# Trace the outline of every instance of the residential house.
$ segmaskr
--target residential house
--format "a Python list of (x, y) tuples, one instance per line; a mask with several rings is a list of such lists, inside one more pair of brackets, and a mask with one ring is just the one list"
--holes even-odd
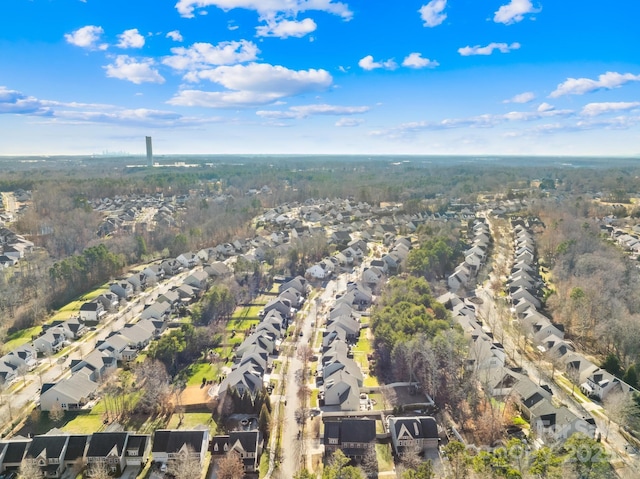
[(143, 273), (135, 273), (127, 278), (127, 282), (131, 284), (134, 290), (134, 292), (138, 292), (143, 291), (147, 288), (148, 281), (148, 277)]
[(25, 455), (25, 460), (39, 467), (46, 478), (60, 478), (66, 467), (64, 461), (69, 440), (69, 435), (48, 435), (34, 436), (27, 449)]
[(60, 329), (56, 328), (47, 331), (33, 341), (33, 347), (40, 353), (48, 356), (56, 353), (64, 347), (66, 339), (64, 334)]
[(110, 285), (110, 291), (115, 294), (121, 299), (130, 300), (134, 293), (133, 285), (127, 281), (119, 281)]
[(10, 439), (0, 441), (0, 474), (9, 471), (18, 471), (31, 440), (21, 436), (17, 436)]
[(169, 460), (188, 454), (195, 459), (197, 459), (201, 467), (205, 467), (205, 458), (209, 443), (209, 432), (207, 428), (200, 430), (156, 430), (153, 436), (152, 461), (167, 464)]
[(324, 402), (325, 406), (335, 406), (342, 411), (359, 411), (359, 387), (357, 379), (352, 376), (342, 369), (325, 379), (324, 384), (325, 397)]
[(51, 383), (43, 384), (40, 399), (40, 409), (43, 411), (50, 411), (55, 404), (59, 404), (62, 409), (68, 411), (81, 409), (85, 405), (92, 399), (98, 387), (98, 383), (90, 379), (91, 371), (87, 369), (77, 372), (67, 379), (62, 380), (57, 383)]
[(110, 312), (114, 312), (118, 310), (120, 306), (120, 299), (116, 294), (112, 293), (104, 293), (96, 298), (95, 301), (100, 301), (102, 304), (105, 311)]
[(94, 350), (83, 359), (71, 361), (71, 370), (73, 374), (81, 370), (86, 370), (90, 371), (90, 379), (97, 382), (107, 375), (111, 371), (115, 370), (117, 367), (117, 362), (115, 358), (103, 351)]
[(176, 259), (177, 262), (181, 264), (184, 268), (191, 269), (200, 264), (200, 258), (195, 253), (191, 252), (187, 252), (179, 255)]
[(231, 390), (235, 390), (241, 396), (248, 393), (252, 398), (256, 396), (263, 386), (263, 379), (262, 374), (258, 368), (252, 363), (247, 363), (234, 369), (227, 375), (221, 383), (218, 390), (218, 396), (221, 398)]
[(323, 441), (325, 449), (325, 455), (329, 456), (339, 449), (348, 457), (357, 462), (361, 462), (367, 453), (374, 450), (376, 442), (376, 427), (374, 419), (364, 418), (358, 419), (344, 419), (337, 421), (324, 420), (324, 430)]
[(163, 302), (168, 303), (172, 311), (175, 311), (181, 303), (180, 299), (180, 295), (174, 290), (170, 290), (157, 297), (157, 302), (161, 303)]
[(147, 346), (154, 337), (156, 332), (156, 328), (152, 321), (148, 319), (142, 319), (133, 325), (127, 325), (119, 332), (128, 342), (129, 347), (137, 349), (142, 349)]
[(89, 435), (70, 435), (63, 460), (64, 462), (65, 468), (72, 468), (80, 461), (84, 461), (85, 454), (90, 437)]
[(281, 284), (279, 288), (279, 292), (285, 291), (290, 288), (293, 288), (298, 291), (298, 293), (304, 297), (306, 297), (308, 292), (308, 285), (306, 280), (302, 276), (298, 276), (294, 278)]
[(146, 462), (150, 452), (151, 446), (150, 436), (145, 434), (133, 434), (129, 433), (127, 440), (125, 451), (125, 461), (126, 467), (130, 467), (135, 470), (141, 468)]
[(199, 271), (195, 271), (184, 280), (184, 284), (188, 285), (199, 290), (204, 291), (207, 289), (208, 279), (209, 281), (209, 276), (206, 271), (202, 270), (197, 270)]
[(141, 312), (140, 317), (142, 319), (151, 319), (162, 320), (164, 321), (168, 319), (171, 313), (171, 305), (167, 302), (158, 301), (148, 306)]
[(233, 431), (226, 435), (214, 436), (211, 442), (211, 451), (213, 455), (225, 455), (230, 453), (234, 453), (238, 454), (243, 463), (245, 472), (251, 473), (258, 471), (259, 467), (260, 457), (262, 453), (264, 442), (262, 435), (257, 429), (250, 431)]
[(389, 417), (389, 427), (394, 454), (399, 457), (407, 450), (417, 450), (421, 453), (427, 450), (437, 450), (439, 445), (439, 437), (437, 424), (435, 418), (428, 416), (416, 416), (412, 417)]
[(86, 460), (89, 467), (97, 463), (104, 463), (112, 474), (120, 477), (126, 466), (125, 454), (127, 441), (129, 434), (128, 432), (95, 432), (92, 436), (86, 454)]

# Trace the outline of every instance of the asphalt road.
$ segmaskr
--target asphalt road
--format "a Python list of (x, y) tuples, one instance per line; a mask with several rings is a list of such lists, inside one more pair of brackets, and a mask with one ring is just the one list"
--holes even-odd
[(136, 296), (121, 310), (107, 316), (103, 324), (99, 325), (96, 331), (86, 333), (82, 338), (73, 342), (67, 352), (68, 358), (59, 363), (57, 357), (47, 358), (42, 359), (36, 369), (17, 381), (14, 386), (18, 388), (16, 392), (2, 393), (2, 405), (0, 405), (0, 418), (16, 419), (22, 409), (30, 403), (39, 401), (40, 391), (42, 384), (56, 382), (71, 375), (69, 368), (72, 360), (77, 359), (82, 359), (93, 351), (97, 342), (105, 339), (113, 332), (122, 329), (126, 323), (135, 322), (146, 304), (151, 304), (159, 295), (163, 294), (173, 287), (181, 284), (182, 282), (193, 270), (180, 273)]

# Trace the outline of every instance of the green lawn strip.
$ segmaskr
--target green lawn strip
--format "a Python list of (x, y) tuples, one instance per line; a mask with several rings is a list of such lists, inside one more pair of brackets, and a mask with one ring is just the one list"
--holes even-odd
[(579, 387), (575, 386), (566, 378), (560, 374), (556, 374), (555, 378), (555, 382), (564, 389), (567, 394), (573, 394), (574, 398), (576, 398), (582, 403), (586, 403), (591, 401), (580, 391)]
[(268, 447), (265, 447), (262, 454), (260, 459), (259, 472), (259, 477), (260, 479), (265, 477), (268, 471), (269, 467), (269, 451)]
[(185, 412), (181, 422), (179, 413), (174, 413), (169, 421), (167, 425), (167, 429), (180, 429), (184, 430), (208, 428), (211, 436), (217, 434), (218, 428), (210, 412)]
[(378, 463), (378, 468), (379, 472), (386, 472), (393, 471), (394, 463), (392, 455), (391, 448), (390, 444), (376, 444), (376, 451)]
[(315, 408), (318, 407), (318, 398), (319, 390), (317, 389), (312, 389), (310, 399), (310, 406), (311, 408)]
[(282, 362), (279, 360), (274, 360), (273, 363), (273, 369), (272, 373), (275, 374), (280, 374), (280, 372), (282, 368)]

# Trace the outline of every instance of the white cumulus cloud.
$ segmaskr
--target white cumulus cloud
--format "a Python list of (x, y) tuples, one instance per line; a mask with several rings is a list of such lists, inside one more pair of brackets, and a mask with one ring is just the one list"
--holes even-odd
[(123, 49), (132, 48), (141, 48), (145, 45), (145, 40), (143, 36), (139, 33), (137, 29), (129, 29), (118, 35), (119, 41), (116, 46)]
[(177, 30), (172, 30), (174, 31), (171, 31), (166, 34), (166, 38), (169, 38), (177, 42), (181, 42), (183, 41), (183, 37), (181, 33)]
[(633, 110), (640, 108), (640, 102), (602, 102), (600, 103), (590, 103), (584, 106), (581, 112), (582, 115), (589, 116), (596, 116), (608, 113)]
[(195, 43), (188, 47), (176, 47), (171, 49), (172, 55), (164, 58), (162, 63), (175, 69), (183, 71), (187, 70), (189, 71), (207, 68), (211, 66), (227, 65), (252, 61), (256, 59), (257, 55), (260, 51), (254, 43), (246, 40), (232, 41), (222, 42), (216, 45), (208, 43)]
[(528, 103), (534, 100), (536, 95), (532, 92), (523, 92), (525, 93), (518, 94), (507, 100), (504, 100), (503, 103)]
[(558, 85), (556, 89), (548, 96), (555, 98), (565, 95), (580, 95), (603, 89), (607, 90), (619, 87), (629, 82), (640, 81), (640, 75), (636, 75), (629, 73), (623, 74), (615, 72), (607, 72), (600, 75), (597, 80), (586, 78), (569, 78), (564, 82)]
[(381, 69), (393, 70), (397, 68), (397, 65), (393, 59), (386, 60), (386, 61), (379, 62), (375, 62), (372, 55), (368, 55), (359, 60), (358, 65), (363, 69), (369, 71), (376, 69)]
[(192, 106), (204, 106), (216, 108), (220, 108), (244, 106), (248, 107), (269, 104), (283, 98), (308, 93), (323, 91), (331, 85), (333, 80), (330, 74), (323, 69), (292, 70), (282, 66), (256, 63), (250, 63), (246, 65), (221, 66), (211, 69), (188, 73), (185, 78), (191, 81), (208, 80), (229, 90), (210, 92), (199, 90), (182, 90), (169, 101), (170, 104)]
[(256, 35), (259, 37), (276, 37), (284, 39), (290, 37), (295, 37), (300, 38), (316, 30), (317, 26), (315, 22), (310, 18), (306, 18), (300, 21), (292, 20), (287, 20), (271, 18), (266, 18), (266, 23), (268, 24), (256, 27)]
[(531, 0), (512, 0), (507, 4), (502, 6), (494, 13), (494, 22), (506, 24), (511, 24), (519, 22), (523, 20), (525, 14), (536, 13), (542, 10), (534, 8)]
[(433, 68), (439, 66), (439, 62), (422, 57), (421, 53), (414, 52), (408, 55), (402, 62), (402, 66), (407, 67), (418, 69), (425, 68)]
[(289, 16), (294, 16), (300, 12), (313, 11), (321, 11), (337, 15), (346, 20), (351, 19), (353, 14), (350, 10), (347, 4), (331, 0), (179, 0), (175, 6), (181, 16), (188, 18), (194, 18), (194, 10), (213, 6), (226, 11), (236, 8), (239, 8), (256, 11), (261, 15), (279, 13), (285, 14)]
[(107, 48), (106, 44), (97, 45), (101, 37), (104, 32), (103, 28), (99, 26), (89, 25), (88, 26), (82, 27), (68, 34), (64, 35), (65, 40), (69, 43), (76, 46), (89, 49), (101, 49), (103, 50)]
[(153, 59), (149, 58), (144, 58), (139, 60), (127, 55), (117, 55), (113, 63), (104, 67), (108, 77), (120, 79), (129, 81), (135, 84), (150, 83), (164, 83), (165, 80), (154, 67), (155, 63)]
[(522, 46), (516, 42), (510, 44), (504, 43), (499, 43), (493, 42), (485, 46), (476, 45), (472, 47), (470, 46), (463, 47), (458, 49), (459, 54), (463, 56), (478, 55), (491, 55), (496, 49), (502, 53), (508, 53), (513, 50), (519, 49)]
[(434, 27), (442, 24), (447, 17), (447, 15), (443, 12), (447, 5), (447, 0), (432, 0), (427, 4), (423, 6), (418, 10), (424, 23), (424, 26), (429, 27)]
[(537, 107), (537, 111), (542, 113), (547, 112), (554, 110), (555, 110), (555, 107), (549, 103), (543, 102)]

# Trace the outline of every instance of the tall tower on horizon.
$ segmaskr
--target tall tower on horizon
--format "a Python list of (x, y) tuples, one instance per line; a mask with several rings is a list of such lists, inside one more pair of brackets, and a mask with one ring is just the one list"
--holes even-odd
[(152, 138), (151, 136), (147, 136), (145, 137), (146, 141), (146, 154), (147, 158), (148, 166), (153, 167), (154, 165), (153, 157), (152, 144)]

